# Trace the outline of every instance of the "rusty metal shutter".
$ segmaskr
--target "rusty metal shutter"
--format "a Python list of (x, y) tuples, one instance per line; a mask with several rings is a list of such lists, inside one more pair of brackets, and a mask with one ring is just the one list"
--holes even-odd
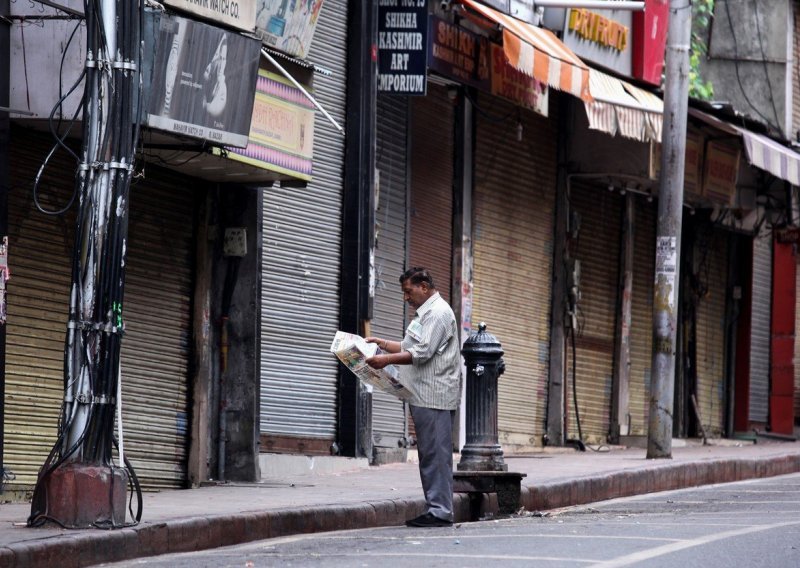
[(727, 276), (727, 233), (721, 230), (701, 227), (698, 231), (694, 254), (694, 269), (705, 292), (698, 302), (696, 310), (696, 359), (697, 381), (697, 401), (706, 435), (710, 437), (720, 437), (724, 430), (725, 416), (725, 311)]
[[(795, 315), (795, 337), (794, 360), (794, 414), (796, 418), (800, 416), (800, 266), (796, 266), (796, 272), (797, 276), (796, 280), (795, 297), (796, 306)], [(800, 255), (795, 256), (799, 265), (800, 263)]]
[[(453, 153), (455, 116), (452, 102), (448, 96), (446, 88), (429, 82), (427, 97), (411, 97), (410, 131), (411, 177), (408, 211), (408, 252), (407, 267), (420, 266), (428, 268), (432, 275), (437, 289), (443, 298), (450, 302), (452, 269)], [(416, 433), (413, 420), (408, 412), (409, 435), (413, 437)], [(413, 317), (413, 310), (407, 313), (407, 318)]]
[(630, 435), (637, 436), (647, 435), (648, 425), (652, 356), (653, 283), (655, 271), (655, 243), (657, 212), (656, 202), (648, 203), (643, 197), (637, 197), (635, 207), (634, 273), (633, 278), (631, 330), (631, 360), (629, 390), (630, 394)]
[[(619, 263), (623, 201), (618, 192), (610, 192), (604, 187), (572, 184), (570, 200), (571, 209), (579, 213), (581, 220), (580, 233), (576, 243), (571, 244), (571, 257), (580, 261), (580, 283), (581, 297), (579, 304), (576, 344), (576, 377), (577, 403), (583, 440), (592, 443), (606, 443), (609, 431), (612, 383), (614, 368), (614, 343), (618, 305)], [(568, 437), (577, 438), (578, 432), (572, 381), (572, 360), (570, 347), (568, 361), (567, 399)]]
[(752, 312), (750, 352), (750, 378), (749, 421), (766, 423), (768, 419), (770, 372), (771, 301), (772, 293), (772, 240), (771, 229), (763, 226), (760, 233), (753, 240)]
[[(477, 102), (482, 112), (476, 114), (477, 125), (473, 227), (474, 253), (473, 329), (481, 321), (486, 322), (488, 331), (495, 335), (502, 344), (506, 369), (498, 384), (498, 425), (500, 442), (507, 452), (540, 446), (544, 427), (549, 353), (549, 324), (551, 300), (552, 250), (557, 158), (556, 153), (557, 129), (554, 121), (517, 108), (496, 98), (482, 96)], [(523, 125), (523, 141), (517, 142), (517, 116)]]
[[(126, 332), (122, 345), (123, 401), (126, 452), (145, 488), (182, 487), (186, 479), (187, 375), (190, 340), (190, 313), (193, 201), (185, 179), (167, 178), (155, 168), (147, 170), (147, 177), (132, 188), (124, 313)], [(48, 217), (35, 210), (29, 184), (51, 144), (47, 137), (21, 134), (12, 147), (12, 176), (14, 187), (9, 198), (11, 270), (6, 370), (6, 465), (16, 473), (18, 485), (31, 486), (57, 435), (58, 414), (63, 396), (63, 342), (66, 329), (71, 256), (74, 237), (74, 208), (67, 216)], [(59, 208), (70, 198), (75, 165), (60, 154), (56, 154), (43, 178), (42, 199), (47, 208)]]
[[(403, 296), (398, 278), (405, 268), (408, 170), (407, 155), (407, 129), (409, 106), (407, 97), (379, 95), (377, 109), (377, 138), (376, 161), (380, 176), (379, 190), (376, 213), (376, 238), (375, 257), (376, 280), (372, 328), (373, 335), (396, 340), (402, 337), (404, 330), (404, 307)], [(404, 404), (394, 396), (375, 390), (373, 394), (373, 438), (375, 446), (396, 448), (405, 445), (407, 429)]]
[[(6, 368), (4, 465), (16, 474), (15, 487), (32, 489), (39, 470), (56, 440), (60, 408), (63, 398), (63, 357), (69, 299), (71, 246), (74, 236), (74, 209), (64, 216), (52, 217), (39, 213), (33, 204), (31, 186), (38, 169), (50, 149), (47, 137), (14, 129), (10, 146), (9, 235), (9, 263), (11, 278), (7, 284)], [(75, 167), (63, 151), (53, 156), (41, 180), (39, 198), (43, 206), (49, 209), (59, 209), (66, 205), (72, 193)]]
[[(313, 447), (327, 451), (329, 443), (335, 440), (337, 425), (337, 361), (328, 350), (339, 324), (339, 280), (341, 249), (341, 209), (343, 185), (344, 139), (320, 112), (315, 114), (313, 179), (306, 188), (284, 188), (277, 185), (264, 190), (262, 271), (260, 432), (268, 437), (261, 451), (280, 450), (298, 451)], [(343, 128), (345, 119), (347, 21), (347, 3), (343, 0), (328, 0), (323, 7), (308, 58), (333, 72), (331, 77), (316, 76), (314, 83), (314, 95)], [(290, 355), (299, 349), (304, 353), (300, 359)], [(291, 438), (287, 446), (281, 438)]]
[(412, 158), (409, 221), (409, 266), (424, 266), (430, 270), (437, 288), (443, 298), (449, 301), (452, 263), (452, 223), (454, 114), (452, 101), (448, 98), (446, 87), (429, 83), (427, 97), (413, 97), (411, 103), (411, 154)]
[(191, 312), (193, 285), (194, 221), (194, 188), (197, 182), (148, 166), (143, 179), (132, 186), (124, 311), (126, 334), (122, 342), (123, 414), (126, 452), (144, 486), (150, 488), (179, 488), (185, 486), (188, 433), (188, 379), (191, 350)]

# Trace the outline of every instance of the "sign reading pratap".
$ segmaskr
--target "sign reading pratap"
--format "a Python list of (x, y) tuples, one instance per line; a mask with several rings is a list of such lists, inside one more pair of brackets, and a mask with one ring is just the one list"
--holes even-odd
[(165, 5), (179, 9), (213, 21), (246, 31), (253, 31), (255, 26), (255, 0), (164, 0)]
[(711, 201), (729, 206), (734, 205), (740, 157), (740, 148), (722, 141), (712, 140), (707, 143), (705, 162), (703, 172), (703, 195)]
[(148, 60), (152, 61), (151, 78), (149, 82), (146, 122), (151, 127), (173, 133), (227, 145), (245, 147), (247, 143), (260, 54), (260, 44), (257, 40), (193, 20), (173, 15), (153, 13), (154, 41), (145, 42), (146, 48), (153, 51)]
[[(632, 63), (632, 55), (630, 31), (632, 23), (632, 15), (630, 11), (609, 9), (591, 10), (580, 8), (570, 8), (566, 10), (563, 32), (563, 41), (579, 58), (607, 67), (627, 76), (631, 75)], [(609, 6), (613, 6), (614, 2), (608, 2)]]
[(427, 71), (426, 66), (428, 22), (427, 11), (427, 0), (379, 0), (378, 17), (378, 91), (389, 94), (426, 95)]

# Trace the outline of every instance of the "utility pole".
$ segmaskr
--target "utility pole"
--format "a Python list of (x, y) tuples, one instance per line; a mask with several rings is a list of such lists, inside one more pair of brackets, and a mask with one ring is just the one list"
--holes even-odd
[[(80, 197), (73, 251), (69, 314), (66, 333), (64, 365), (64, 401), (56, 444), (39, 472), (28, 523), (32, 527), (50, 520), (69, 528), (118, 528), (126, 523), (125, 500), (128, 478), (122, 463), (136, 480), (124, 456), (122, 440), (114, 437), (115, 419), (122, 430), (118, 404), (121, 392), (120, 351), (124, 325), (122, 316), (130, 187), (141, 114), (141, 64), (143, 48), (140, 33), (143, 4), (124, 0), (87, 0), (85, 14), (87, 45), (82, 106), (83, 136), (81, 154), (72, 154), (78, 162), (75, 190)], [(119, 465), (113, 463), (113, 445), (118, 445)], [(68, 147), (59, 139), (59, 146)]]
[(688, 100), (689, 58), (692, 2), (685, 0), (670, 0), (670, 15), (666, 51), (666, 74), (658, 213), (653, 317), (653, 346), (651, 392), (650, 398), (647, 459), (672, 458), (673, 413), (680, 255)]

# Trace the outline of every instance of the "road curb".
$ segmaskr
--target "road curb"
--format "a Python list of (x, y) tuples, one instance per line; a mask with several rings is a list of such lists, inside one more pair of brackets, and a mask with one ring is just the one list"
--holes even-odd
[[(44, 567), (75, 568), (169, 553), (197, 551), (265, 539), (309, 533), (399, 525), (424, 511), (424, 499), (391, 499), (355, 504), (297, 508), (285, 510), (212, 515), (179, 519), (110, 531), (83, 532), (16, 543), (0, 548), (0, 568)], [(626, 470), (522, 487), (521, 504), (527, 511), (542, 511), (615, 498), (712, 484), (783, 475), (800, 471), (800, 454), (765, 458), (729, 459), (676, 463), (667, 460), (642, 470)], [(453, 499), (457, 522), (470, 520), (470, 506), (468, 494), (456, 494)], [(496, 512), (496, 500), (489, 498), (482, 501), (485, 512)]]

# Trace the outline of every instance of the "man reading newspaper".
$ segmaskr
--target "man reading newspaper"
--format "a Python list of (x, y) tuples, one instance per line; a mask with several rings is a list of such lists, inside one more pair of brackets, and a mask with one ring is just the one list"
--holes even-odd
[(376, 337), (366, 337), (365, 341), (376, 344), (386, 353), (380, 353), (366, 359), (366, 364), (375, 369), (383, 369), (388, 365), (401, 365), (401, 381), (414, 389), (415, 393), (409, 402), (416, 429), (420, 475), (427, 506), (426, 513), (406, 522), (407, 526), (424, 527), (451, 526), (453, 521), (452, 435), (453, 419), (461, 397), (461, 358), (457, 324), (453, 311), (436, 289), (430, 271), (416, 266), (406, 271), (400, 278), (404, 299), (417, 312), (402, 341), (392, 341)]

